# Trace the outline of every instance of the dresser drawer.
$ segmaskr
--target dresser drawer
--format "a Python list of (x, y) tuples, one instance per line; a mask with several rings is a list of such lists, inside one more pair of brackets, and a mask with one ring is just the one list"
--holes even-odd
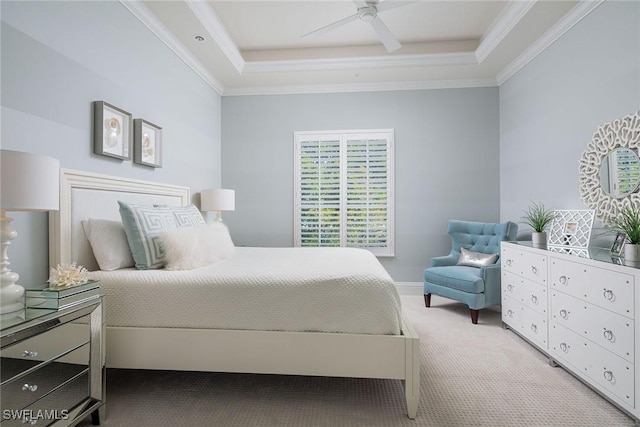
[(513, 329), (519, 332), (521, 331), (522, 323), (522, 316), (523, 308), (521, 304), (514, 299), (510, 297), (503, 294), (501, 312), (502, 310), (502, 321)]
[(86, 344), (70, 353), (71, 356), (85, 360), (85, 364), (74, 364), (61, 362), (57, 360), (49, 363), (44, 362), (36, 366), (35, 370), (25, 375), (21, 374), (29, 368), (29, 361), (14, 359), (3, 359), (1, 369), (3, 376), (14, 374), (9, 380), (0, 387), (0, 407), (7, 409), (20, 409), (26, 407), (59, 386), (87, 369), (89, 364), (89, 344)]
[(631, 319), (609, 311), (561, 292), (553, 290), (551, 294), (551, 308), (552, 320), (586, 338), (632, 363), (634, 359), (634, 325)]
[(547, 255), (529, 252), (507, 245), (503, 245), (501, 255), (501, 268), (506, 271), (533, 281), (542, 285), (546, 286), (547, 282), (547, 274), (548, 268)]
[(506, 295), (510, 296), (525, 305), (542, 314), (547, 313), (547, 288), (535, 282), (514, 275), (514, 274), (507, 272), (502, 272), (502, 292)]
[(51, 393), (24, 409), (18, 410), (3, 410), (1, 427), (24, 427), (25, 425), (46, 426), (50, 425), (59, 420), (65, 420), (70, 418), (70, 413), (73, 408), (84, 402), (88, 402), (89, 390), (89, 375), (86, 369), (84, 372)]
[(548, 339), (547, 316), (536, 312), (526, 307), (522, 311), (522, 326), (521, 333), (526, 337), (535, 342), (540, 346), (545, 349), (548, 347)]
[(634, 318), (634, 276), (627, 274), (551, 257), (551, 288), (587, 301), (598, 306), (630, 318)]
[[(80, 323), (66, 323), (40, 334), (2, 349), (1, 354), (2, 358), (13, 358), (37, 360), (41, 361), (55, 358), (71, 348), (74, 348), (88, 342), (90, 338), (90, 330), (88, 324)], [(88, 320), (88, 316), (82, 319)], [(6, 379), (2, 377), (2, 382)]]
[(551, 322), (549, 341), (550, 341), (550, 354), (560, 362), (572, 366), (576, 372), (580, 372), (592, 379), (600, 390), (606, 390), (608, 395), (613, 395), (623, 402), (631, 407), (635, 407), (634, 380), (634, 365), (623, 359), (612, 354), (605, 349), (574, 332), (567, 329), (555, 322)]

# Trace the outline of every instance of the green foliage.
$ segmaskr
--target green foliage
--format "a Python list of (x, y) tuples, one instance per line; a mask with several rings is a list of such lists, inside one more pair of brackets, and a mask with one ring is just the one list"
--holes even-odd
[(640, 244), (640, 209), (633, 205), (625, 205), (616, 217), (611, 220), (613, 227), (619, 232), (624, 233), (631, 244)]
[(537, 203), (533, 202), (525, 213), (525, 216), (521, 218), (525, 220), (524, 223), (528, 225), (536, 232), (541, 232), (545, 231), (546, 227), (554, 220), (556, 216), (554, 212), (546, 209), (542, 202)]

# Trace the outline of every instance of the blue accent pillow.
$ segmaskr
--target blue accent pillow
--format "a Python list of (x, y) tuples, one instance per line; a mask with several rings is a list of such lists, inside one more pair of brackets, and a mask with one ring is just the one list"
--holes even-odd
[(163, 231), (176, 228), (207, 225), (198, 209), (193, 205), (183, 207), (139, 205), (118, 201), (123, 225), (132, 254), (137, 269), (155, 269), (162, 268), (165, 263), (165, 253), (161, 240), (161, 235)]

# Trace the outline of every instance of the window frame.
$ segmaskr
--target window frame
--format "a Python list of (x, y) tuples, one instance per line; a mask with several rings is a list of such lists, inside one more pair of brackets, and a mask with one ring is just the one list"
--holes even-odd
[(361, 129), (357, 130), (298, 131), (294, 131), (294, 247), (302, 247), (301, 222), (301, 212), (302, 208), (301, 201), (301, 154), (302, 143), (306, 141), (338, 141), (339, 145), (340, 181), (340, 247), (347, 247), (347, 191), (347, 143), (351, 140), (386, 140), (387, 150), (387, 175), (386, 179), (387, 193), (386, 208), (387, 220), (386, 224), (387, 234), (387, 244), (383, 247), (361, 247), (368, 250), (378, 257), (395, 257), (395, 205), (394, 200), (395, 190), (394, 185), (395, 177), (394, 154), (394, 129)]

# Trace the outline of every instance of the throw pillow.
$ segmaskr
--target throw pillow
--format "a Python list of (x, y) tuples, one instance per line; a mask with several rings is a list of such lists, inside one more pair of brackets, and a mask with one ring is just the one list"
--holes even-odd
[(476, 252), (470, 251), (464, 248), (461, 248), (461, 253), (457, 265), (477, 267), (481, 267), (490, 265), (495, 263), (500, 255), (496, 254), (487, 254)]
[(205, 266), (233, 256), (235, 252), (235, 247), (226, 226), (222, 223), (218, 222), (205, 226), (171, 229), (162, 233), (161, 240), (165, 251), (166, 269), (173, 270), (189, 270)]
[(122, 221), (135, 264), (137, 269), (152, 269), (161, 268), (164, 264), (164, 250), (160, 238), (161, 232), (180, 227), (192, 227), (206, 224), (198, 209), (193, 205), (182, 207), (135, 205), (119, 201)]

